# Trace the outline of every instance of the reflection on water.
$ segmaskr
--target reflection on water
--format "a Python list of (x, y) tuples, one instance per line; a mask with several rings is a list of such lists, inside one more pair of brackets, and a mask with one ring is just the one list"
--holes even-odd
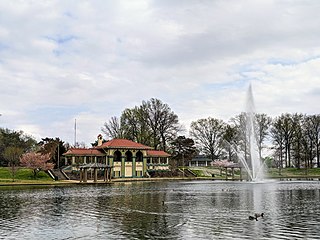
[[(121, 183), (106, 185), (63, 186), (46, 188), (0, 188), (0, 238), (9, 239), (271, 239), (318, 239), (320, 230), (320, 210), (318, 206), (320, 198), (320, 184), (316, 182), (274, 182), (257, 184), (234, 182), (194, 181), (187, 182), (180, 181), (176, 182), (163, 182), (151, 183), (147, 182)], [(248, 221), (248, 216), (256, 212), (265, 212), (265, 217), (256, 221)]]

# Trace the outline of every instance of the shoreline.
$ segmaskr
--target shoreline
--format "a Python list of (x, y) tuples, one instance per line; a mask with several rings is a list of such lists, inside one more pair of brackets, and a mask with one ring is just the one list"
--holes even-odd
[[(148, 182), (171, 181), (186, 181), (199, 180), (222, 181), (233, 181), (246, 182), (246, 180), (234, 179), (230, 179), (210, 177), (166, 177), (164, 178), (125, 178), (113, 179), (110, 181), (106, 182), (102, 180), (95, 182), (93, 180), (89, 180), (85, 183), (78, 180), (69, 180), (47, 181), (43, 181), (39, 180), (31, 181), (29, 180), (25, 181), (9, 182), (11, 181), (5, 182), (1, 182), (0, 178), (0, 187), (17, 186), (52, 186), (75, 185), (97, 185), (105, 184), (107, 185), (115, 183), (132, 182)], [(269, 179), (282, 181), (301, 180), (320, 181), (320, 175), (312, 175), (308, 176), (304, 175), (300, 176), (294, 175), (296, 176), (279, 176), (266, 178)]]

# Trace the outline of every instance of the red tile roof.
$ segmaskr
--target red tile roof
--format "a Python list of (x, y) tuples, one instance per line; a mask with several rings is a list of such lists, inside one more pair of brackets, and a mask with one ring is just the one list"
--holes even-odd
[(148, 156), (155, 157), (167, 157), (171, 156), (171, 155), (163, 151), (157, 150), (148, 150), (147, 153)]
[(109, 141), (108, 141), (104, 143), (100, 146), (96, 147), (97, 149), (108, 148), (118, 148), (135, 149), (152, 149), (151, 147), (138, 143), (135, 142), (130, 140), (124, 139), (114, 139)]
[(67, 152), (62, 155), (82, 155), (105, 156), (105, 154), (96, 149), (90, 148), (91, 149), (83, 148), (70, 148)]

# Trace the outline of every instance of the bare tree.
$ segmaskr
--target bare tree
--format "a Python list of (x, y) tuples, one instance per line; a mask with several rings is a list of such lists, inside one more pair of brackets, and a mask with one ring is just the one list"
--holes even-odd
[(3, 154), (8, 163), (9, 168), (12, 176), (12, 180), (14, 183), (16, 172), (17, 172), (20, 161), (20, 157), (23, 153), (23, 149), (18, 147), (17, 147), (12, 146), (5, 149), (4, 154)]
[(119, 119), (115, 116), (109, 120), (109, 121), (105, 123), (101, 130), (105, 133), (107, 137), (112, 138), (123, 138), (124, 136), (123, 131), (124, 131), (121, 125), (120, 119)]
[(295, 138), (295, 133), (298, 129), (302, 116), (301, 114), (292, 114), (286, 113), (277, 118), (273, 124), (273, 128), (272, 132), (273, 138), (277, 141), (279, 141), (281, 136), (281, 144), (283, 144), (284, 149), (281, 149), (281, 151), (284, 150), (284, 154), (285, 166), (287, 167), (291, 167), (292, 165), (291, 152), (292, 154), (292, 146), (294, 142)]
[(172, 111), (168, 105), (164, 103), (158, 99), (152, 98), (146, 102), (144, 100), (141, 107), (144, 112), (146, 117), (146, 121), (152, 133), (152, 140), (153, 144), (152, 144), (155, 149), (160, 149), (166, 151), (167, 143), (173, 140), (177, 135), (177, 134), (181, 129), (181, 127), (178, 120), (178, 116)]
[(225, 123), (221, 120), (210, 117), (206, 119), (200, 119), (196, 121), (191, 123), (190, 132), (190, 136), (194, 138), (196, 143), (200, 148), (203, 153), (211, 157), (212, 160), (218, 159), (220, 156), (223, 149), (223, 140), (225, 127)]
[(311, 143), (315, 149), (315, 152), (317, 164), (318, 169), (320, 166), (320, 116), (318, 113), (317, 115), (313, 115), (307, 116), (305, 120), (306, 128), (308, 131), (308, 135), (311, 142)]
[(270, 125), (271, 127), (272, 118), (267, 116), (266, 114), (255, 114), (255, 118), (256, 124), (255, 123), (256, 133), (257, 143), (259, 152), (259, 156), (261, 160), (262, 158), (262, 151), (264, 147), (264, 142), (266, 139), (269, 133)]
[(238, 160), (237, 154), (238, 136), (238, 132), (236, 127), (232, 125), (228, 124), (227, 124), (225, 128), (225, 131), (223, 137), (224, 140), (223, 143), (224, 150), (226, 151), (227, 157), (229, 161), (233, 161)]
[(243, 155), (245, 159), (248, 164), (250, 163), (250, 146), (249, 131), (247, 121), (247, 114), (243, 112), (230, 120), (233, 122), (237, 131), (238, 146), (237, 151), (239, 151), (243, 152)]
[(283, 167), (283, 154), (285, 147), (284, 148), (285, 143), (284, 132), (283, 134), (282, 127), (282, 121), (279, 116), (273, 120), (273, 121), (271, 129), (271, 134), (275, 148), (274, 146), (275, 154), (275, 159), (277, 159), (276, 155), (277, 157), (278, 155), (278, 160), (279, 172), (280, 172)]

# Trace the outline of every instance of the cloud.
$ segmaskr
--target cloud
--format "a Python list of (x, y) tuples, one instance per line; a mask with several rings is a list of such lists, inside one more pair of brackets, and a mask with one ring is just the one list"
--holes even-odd
[(154, 96), (169, 104), (188, 130), (191, 121), (210, 116), (227, 120), (244, 110), (246, 90), (251, 81), (253, 87), (257, 111), (274, 116), (286, 112), (319, 113), (319, 107), (314, 103), (319, 101), (319, 63), (320, 59), (319, 32), (320, 20), (318, 16), (320, 5), (318, 1), (229, 1), (84, 1), (22, 1), (18, 4), (6, 1), (0, 1), (0, 74), (1, 78), (0, 99), (0, 126), (23, 130), (38, 137), (59, 136), (72, 144), (74, 140), (74, 118), (79, 122), (78, 140), (87, 144), (94, 141), (104, 122), (114, 115), (119, 116), (124, 109), (138, 105)]

